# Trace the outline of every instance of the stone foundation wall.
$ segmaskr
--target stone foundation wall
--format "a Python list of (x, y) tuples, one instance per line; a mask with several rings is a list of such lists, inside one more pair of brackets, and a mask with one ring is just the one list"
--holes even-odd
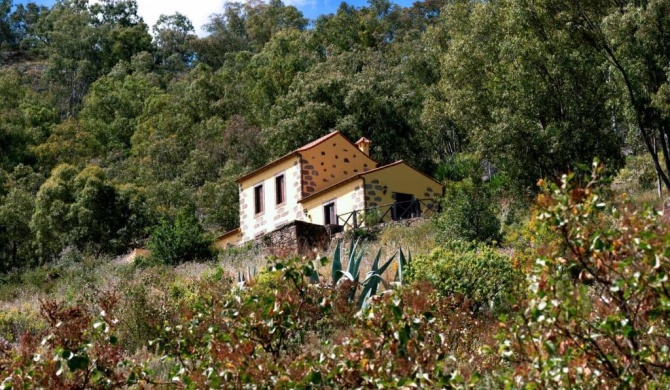
[(313, 224), (301, 221), (293, 221), (257, 239), (256, 244), (265, 248), (267, 253), (278, 257), (305, 256), (311, 259), (316, 257), (317, 252), (322, 253), (329, 246), (332, 239), (336, 234), (342, 230), (342, 227), (334, 225), (325, 226)]
[[(318, 253), (322, 255), (332, 256), (332, 253), (324, 253), (325, 250), (334, 248), (339, 240), (347, 239), (353, 231), (343, 232), (343, 226), (331, 225), (325, 226), (299, 221), (294, 221), (275, 230), (255, 240), (255, 244), (262, 252), (282, 258), (294, 256), (303, 257), (314, 259)], [(422, 224), (427, 222), (427, 218), (415, 218), (383, 223), (370, 227), (359, 228), (375, 236), (386, 227), (395, 225), (408, 227)]]

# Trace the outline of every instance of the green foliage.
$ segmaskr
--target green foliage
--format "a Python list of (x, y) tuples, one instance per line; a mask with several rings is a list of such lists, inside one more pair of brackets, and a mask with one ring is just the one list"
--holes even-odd
[(518, 296), (519, 287), (522, 280), (521, 275), (512, 265), (512, 259), (493, 248), (483, 245), (477, 245), (454, 241), (442, 247), (437, 247), (428, 255), (417, 256), (411, 264), (409, 272), (412, 281), (429, 281), (444, 296), (459, 296), (463, 298), (475, 313), (486, 307), (500, 311)]
[(122, 249), (140, 234), (146, 217), (140, 203), (127, 192), (122, 194), (114, 185), (110, 183), (104, 170), (99, 167), (91, 165), (80, 171), (71, 165), (63, 164), (56, 167), (49, 178), (40, 188), (35, 201), (35, 210), (30, 223), (31, 229), (34, 233), (41, 262), (51, 260), (69, 244), (81, 250), (97, 253), (114, 253)]
[(668, 273), (670, 264), (666, 256), (669, 236), (666, 221), (651, 209), (636, 211), (624, 203), (621, 208), (608, 206), (598, 194), (597, 179), (603, 168), (595, 164), (592, 179), (585, 187), (580, 186), (576, 175), (565, 175), (560, 184), (552, 184), (540, 200), (541, 220), (561, 237), (566, 249), (537, 258), (528, 277), (527, 297), (522, 303), (522, 308), (509, 320), (500, 340), (499, 351), (502, 357), (515, 363), (517, 370), (513, 381), (518, 385), (542, 387), (546, 386), (609, 387), (622, 385), (632, 387), (666, 387), (670, 380), (670, 372), (664, 362), (669, 361), (668, 350), (664, 345), (668, 329)]
[(8, 308), (0, 312), (0, 339), (4, 339), (10, 342), (18, 342), (23, 335), (28, 334), (35, 334), (46, 328), (46, 325), (35, 309), (26, 306), (12, 307)]
[(494, 199), (486, 185), (482, 182), (468, 179), (458, 182), (447, 182), (445, 190), (446, 194), (442, 204), (442, 211), (435, 220), (437, 228), (437, 237), (438, 241), (462, 240), (467, 241), (478, 241), (490, 244), (501, 239), (501, 228), (495, 209)]
[(614, 180), (614, 184), (620, 190), (633, 193), (637, 193), (656, 188), (658, 177), (654, 168), (650, 155), (633, 155), (626, 158), (626, 166), (620, 170)]
[[(603, 37), (581, 32), (601, 25), (609, 13), (618, 14), (617, 5), (596, 1), (590, 2), (586, 12), (571, 1), (529, 3), (522, 0), (508, 0), (497, 2), (455, 2), (448, 7), (434, 33), (435, 37), (444, 36), (449, 40), (435, 40), (445, 53), (441, 64), (443, 77), (440, 81), (433, 111), (441, 110), (444, 122), (457, 131), (465, 132), (465, 138), (480, 152), (521, 185), (532, 189), (539, 177), (553, 177), (579, 164), (589, 164), (595, 155), (615, 168), (622, 164), (621, 141), (617, 134), (620, 125), (611, 121), (621, 113), (614, 101), (619, 93), (610, 82), (612, 71), (602, 54), (592, 48), (593, 42), (599, 42)], [(590, 6), (597, 15), (590, 14)]]
[(162, 264), (170, 265), (174, 265), (189, 261), (205, 261), (210, 260), (214, 257), (214, 253), (211, 242), (205, 233), (192, 209), (181, 209), (173, 219), (163, 217), (158, 225), (152, 230), (148, 243), (148, 248), (151, 252), (151, 258)]

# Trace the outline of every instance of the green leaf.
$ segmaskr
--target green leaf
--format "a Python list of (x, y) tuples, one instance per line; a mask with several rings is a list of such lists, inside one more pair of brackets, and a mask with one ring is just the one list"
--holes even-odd
[(341, 254), (341, 241), (338, 241), (333, 258), (332, 270), (332, 274), (333, 284), (336, 284), (342, 275), (341, 273), (342, 269)]
[(84, 355), (78, 356), (79, 355), (75, 355), (68, 359), (67, 362), (68, 368), (73, 372), (80, 369), (82, 370), (86, 370), (90, 361), (88, 357)]
[(312, 371), (306, 376), (305, 380), (312, 384), (321, 384), (322, 382), (322, 376), (320, 372), (318, 371)]

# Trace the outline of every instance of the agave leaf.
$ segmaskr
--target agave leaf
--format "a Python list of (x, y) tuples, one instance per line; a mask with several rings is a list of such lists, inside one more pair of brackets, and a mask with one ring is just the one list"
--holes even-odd
[[(340, 276), (344, 276), (347, 279), (351, 281), (354, 281), (354, 278), (352, 274), (347, 271), (339, 271)], [(339, 277), (338, 279), (340, 279)]]
[(350, 247), (349, 256), (350, 259), (354, 257), (354, 253), (355, 253), (360, 241), (360, 238), (357, 238), (354, 242), (353, 237), (351, 243)]
[(341, 241), (338, 241), (333, 258), (332, 270), (332, 274), (333, 284), (336, 284), (342, 275), (341, 273), (342, 269), (341, 254)]
[(350, 252), (349, 255), (348, 270), (352, 275), (355, 274), (356, 260), (355, 262), (356, 256), (356, 252), (359, 242), (360, 239), (357, 239), (355, 243), (353, 244)]
[(381, 248), (380, 248), (372, 265), (371, 271), (376, 272), (378, 271), (378, 266), (381, 255)]
[(379, 284), (378, 279), (372, 279), (364, 288), (361, 294), (359, 301), (359, 308), (363, 309), (363, 308), (367, 307), (369, 301), (369, 297), (373, 296), (374, 295), (373, 291), (373, 287), (376, 287), (376, 284)]
[(390, 265), (394, 259), (396, 255), (397, 254), (395, 254), (391, 256), (388, 261), (379, 268), (377, 272), (380, 276), (383, 275), (386, 270)]
[(365, 284), (370, 280), (376, 276), (378, 276), (376, 272), (372, 271), (369, 271), (366, 275), (365, 280), (364, 278), (363, 284)]
[(398, 256), (399, 254), (398, 263), (398, 268), (396, 280), (402, 285), (403, 283), (403, 274), (407, 272), (406, 271), (407, 262), (403, 252), (401, 248), (399, 248)]
[(354, 268), (352, 274), (356, 275), (355, 276), (355, 280), (358, 281), (360, 273), (360, 266), (362, 261), (363, 255), (363, 251), (361, 250), (355, 262)]
[(240, 270), (238, 270), (238, 283), (240, 283), (244, 281), (243, 276)]
[[(312, 269), (312, 273), (311, 273), (309, 282), (312, 284), (318, 284), (319, 282), (319, 275), (317, 271), (315, 265)], [(314, 261), (312, 264), (314, 265)]]

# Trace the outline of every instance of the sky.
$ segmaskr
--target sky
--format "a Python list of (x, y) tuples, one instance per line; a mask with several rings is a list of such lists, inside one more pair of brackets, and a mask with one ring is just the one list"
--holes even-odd
[[(198, 35), (202, 36), (206, 33), (200, 28), (209, 21), (209, 15), (222, 12), (225, 2), (230, 0), (136, 0), (138, 4), (138, 12), (144, 19), (147, 24), (151, 27), (162, 13), (168, 15), (179, 12), (185, 15), (190, 19), (194, 26)], [(316, 19), (319, 15), (332, 13), (336, 12), (342, 0), (283, 0), (285, 4), (295, 6), (303, 12), (304, 16), (312, 20)], [(367, 0), (348, 0), (347, 3), (356, 6), (363, 6), (367, 4)], [(48, 6), (52, 6), (56, 0), (33, 0), (33, 2)], [(403, 6), (408, 6), (412, 4), (414, 0), (397, 0), (393, 2)], [(22, 0), (14, 0), (15, 4), (29, 2)]]

